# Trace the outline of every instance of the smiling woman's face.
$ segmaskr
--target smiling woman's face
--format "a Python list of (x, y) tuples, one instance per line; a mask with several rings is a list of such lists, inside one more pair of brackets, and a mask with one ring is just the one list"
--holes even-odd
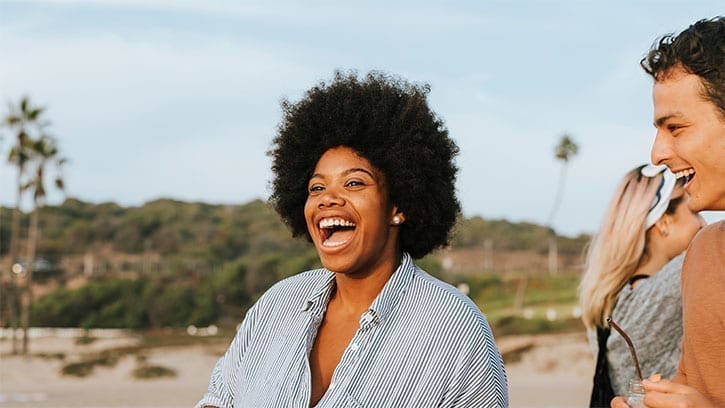
[(390, 201), (384, 175), (371, 165), (369, 161), (355, 153), (352, 149), (345, 147), (337, 147), (328, 150), (321, 156), (308, 183), (308, 195), (304, 211), (308, 230), (323, 265), (331, 271), (344, 274), (366, 276), (382, 268), (389, 268), (396, 263), (400, 253), (398, 238), (399, 226), (392, 220), (396, 214), (401, 221), (405, 218)]

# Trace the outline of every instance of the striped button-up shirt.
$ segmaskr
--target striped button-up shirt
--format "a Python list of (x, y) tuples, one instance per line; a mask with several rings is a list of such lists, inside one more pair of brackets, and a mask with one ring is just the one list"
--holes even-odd
[[(508, 407), (507, 383), (504, 366), (487, 321), (475, 304), (455, 288), (432, 277), (414, 265), (410, 256), (405, 253), (401, 263), (361, 319), (359, 326), (335, 370), (329, 387), (316, 407)], [(335, 274), (324, 268), (299, 274), (279, 282), (266, 292), (248, 312), (229, 348), (214, 367), (208, 391), (196, 406), (275, 408), (284, 407), (309, 408), (311, 389), (311, 377), (308, 357), (335, 284)]]

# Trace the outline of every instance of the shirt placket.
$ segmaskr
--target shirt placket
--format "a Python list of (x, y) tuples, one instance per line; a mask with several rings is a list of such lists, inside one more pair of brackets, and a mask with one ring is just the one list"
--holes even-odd
[(305, 353), (301, 356), (303, 360), (302, 365), (303, 369), (298, 386), (298, 394), (304, 402), (303, 407), (307, 407), (311, 397), (311, 368), (309, 362), (309, 356), (324, 315), (326, 308), (324, 305), (315, 304), (315, 302), (310, 302), (307, 307), (308, 318), (306, 328), (306, 336)]
[(342, 357), (335, 370), (328, 390), (318, 406), (319, 407), (332, 407), (336, 406), (344, 392), (348, 387), (347, 386), (354, 377), (360, 362), (365, 352), (369, 347), (374, 332), (379, 320), (377, 316), (373, 310), (369, 310), (361, 316), (360, 325), (347, 348), (345, 350)]

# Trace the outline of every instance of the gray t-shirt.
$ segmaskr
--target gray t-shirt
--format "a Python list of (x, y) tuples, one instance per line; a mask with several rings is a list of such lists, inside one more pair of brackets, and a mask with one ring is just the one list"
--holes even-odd
[[(655, 373), (659, 373), (665, 378), (673, 377), (677, 370), (681, 351), (682, 329), (681, 283), (680, 277), (684, 253), (669, 261), (658, 273), (648, 278), (640, 280), (634, 289), (627, 284), (620, 293), (612, 314), (613, 318), (632, 340), (640, 363), (642, 374), (645, 378)], [(616, 395), (627, 395), (628, 381), (637, 377), (637, 371), (627, 343), (613, 328), (607, 343), (607, 353), (611, 383)], [(596, 333), (589, 332), (589, 337), (596, 351)]]

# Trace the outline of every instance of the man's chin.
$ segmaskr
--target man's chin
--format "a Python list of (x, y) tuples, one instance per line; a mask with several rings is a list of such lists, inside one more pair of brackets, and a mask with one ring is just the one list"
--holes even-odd
[(696, 213), (707, 210), (707, 209), (703, 207), (703, 206), (692, 199), (691, 198), (688, 204), (688, 209), (693, 212)]
[(707, 208), (703, 208), (697, 211), (725, 211), (725, 196), (719, 200), (711, 206), (707, 206)]
[(710, 211), (725, 211), (725, 194), (722, 194), (719, 199), (713, 200), (706, 200), (702, 197), (692, 196), (691, 197), (688, 204), (688, 208), (693, 212)]

